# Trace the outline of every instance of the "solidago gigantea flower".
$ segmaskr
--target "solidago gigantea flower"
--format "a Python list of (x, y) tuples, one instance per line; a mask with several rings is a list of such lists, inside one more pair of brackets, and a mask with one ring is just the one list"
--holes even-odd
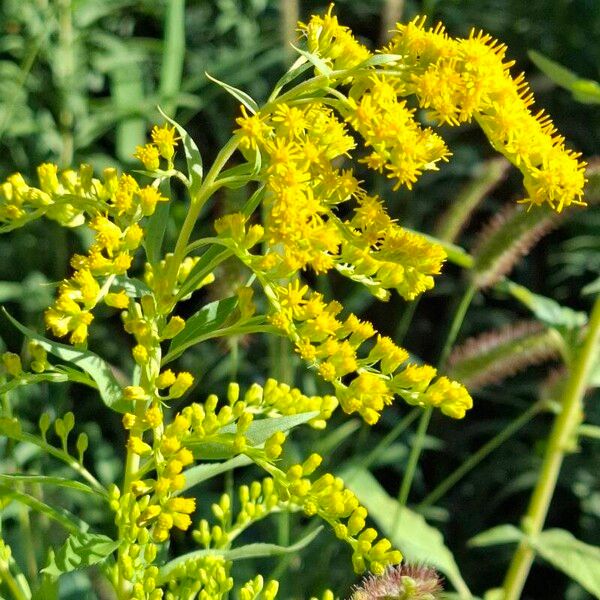
[(534, 114), (529, 110), (534, 99), (522, 75), (512, 78), (510, 71), (513, 62), (504, 60), (507, 48), (484, 33), (472, 31), (467, 39), (454, 39), (448, 36), (440, 25), (426, 30), (423, 18), (418, 18), (406, 25), (398, 25), (398, 32), (384, 51), (402, 55), (407, 75), (400, 77), (403, 95), (415, 94), (421, 107), (429, 109), (432, 117), (439, 122), (453, 125), (476, 120), (495, 149), (500, 152), (523, 173), (525, 187), (529, 195), (525, 202), (537, 205), (547, 203), (558, 212), (571, 204), (583, 204), (582, 197), (585, 164), (578, 160), (580, 155), (565, 148), (563, 138), (556, 133), (550, 118), (541, 111)]

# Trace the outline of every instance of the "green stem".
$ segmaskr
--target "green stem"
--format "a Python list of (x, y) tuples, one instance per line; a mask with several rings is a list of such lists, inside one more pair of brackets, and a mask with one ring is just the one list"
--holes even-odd
[(457, 337), (469, 307), (477, 289), (473, 282), (469, 282), (465, 291), (456, 310), (447, 336), (438, 361), (438, 369), (443, 369)]
[[(399, 516), (400, 507), (405, 505), (408, 499), (414, 476), (423, 446), (426, 433), (432, 414), (432, 407), (427, 407), (423, 412), (420, 419), (416, 435), (412, 445), (406, 469), (398, 495), (398, 512), (396, 516), (396, 521)], [(443, 347), (440, 356), (438, 364), (438, 369), (443, 368), (461, 327), (473, 297), (477, 289), (474, 284), (470, 282), (464, 292), (455, 312)]]
[(397, 522), (401, 506), (405, 506), (409, 495), (418, 462), (423, 446), (426, 433), (432, 414), (432, 407), (427, 407), (422, 412), (415, 438), (412, 445), (406, 469), (398, 495), (398, 504), (397, 513), (394, 521)]
[(59, 45), (62, 57), (62, 64), (60, 68), (61, 77), (60, 79), (62, 104), (60, 108), (59, 117), (62, 145), (59, 161), (61, 166), (65, 167), (72, 164), (74, 151), (73, 129), (74, 121), (74, 116), (70, 100), (74, 87), (75, 62), (74, 49), (74, 38), (71, 0), (62, 0), (58, 3), (59, 19)]
[(174, 288), (179, 267), (186, 254), (186, 250), (190, 238), (199, 215), (206, 202), (221, 185), (215, 180), (239, 145), (239, 140), (238, 136), (233, 136), (225, 146), (220, 151), (196, 195), (192, 197), (189, 209), (179, 234), (174, 251), (173, 265), (170, 276)]
[(164, 111), (168, 114), (173, 114), (176, 108), (176, 97), (180, 90), (185, 56), (185, 0), (170, 0), (166, 6), (163, 61), (162, 59), (159, 90), (161, 99), (164, 104)]
[(30, 596), (23, 591), (10, 571), (8, 563), (0, 560), (0, 578), (6, 585), (10, 591), (14, 599), (15, 600), (29, 600)]
[[(590, 372), (595, 360), (600, 339), (600, 296), (598, 296), (593, 307), (584, 344), (575, 360), (567, 382), (562, 402), (562, 409), (555, 419), (546, 450), (539, 476), (526, 513), (522, 521), (522, 528), (527, 537), (534, 537), (542, 531), (557, 482), (562, 462), (571, 445), (570, 440), (579, 424), (582, 410), (582, 401), (586, 390)], [(518, 546), (510, 565), (503, 586), (504, 593), (503, 600), (518, 600), (520, 596), (534, 559), (534, 551), (525, 538)]]
[(420, 409), (414, 408), (402, 419), (386, 434), (363, 460), (358, 465), (363, 469), (368, 469), (381, 455), (399, 436), (401, 433), (405, 431), (420, 414)]
[(435, 503), (442, 497), (461, 479), (490, 454), (520, 429), (536, 415), (541, 409), (541, 403), (535, 403), (528, 408), (525, 412), (516, 419), (510, 423), (501, 431), (467, 459), (464, 463), (448, 476), (431, 492), (426, 497), (418, 506), (419, 510)]

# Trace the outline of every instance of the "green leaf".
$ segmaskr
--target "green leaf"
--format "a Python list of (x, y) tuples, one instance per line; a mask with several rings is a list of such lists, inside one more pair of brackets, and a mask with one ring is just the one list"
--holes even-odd
[(279, 556), (296, 553), (310, 544), (319, 534), (323, 528), (322, 526), (311, 532), (294, 544), (289, 546), (282, 546), (274, 544), (264, 543), (255, 543), (228, 550), (208, 549), (191, 552), (180, 556), (164, 565), (159, 571), (157, 578), (157, 585), (161, 585), (170, 579), (171, 575), (175, 569), (188, 561), (210, 556), (221, 556), (228, 561), (233, 561), (246, 559)]
[(600, 85), (597, 81), (582, 78), (573, 72), (554, 61), (535, 51), (530, 51), (528, 54), (533, 63), (553, 81), (558, 85), (570, 91), (576, 101), (587, 104), (596, 104), (600, 103)]
[(196, 264), (193, 268), (177, 294), (177, 300), (180, 300), (196, 290), (208, 274), (212, 272), (216, 266), (232, 255), (232, 250), (215, 245), (204, 252)]
[(182, 490), (176, 492), (176, 495), (188, 490), (197, 485), (209, 479), (239, 467), (247, 466), (253, 462), (250, 458), (244, 455), (239, 455), (225, 462), (215, 463), (199, 464), (183, 472), (185, 479), (185, 485)]
[(578, 427), (577, 432), (578, 435), (592, 439), (596, 439), (600, 440), (600, 426), (597, 426), (589, 424), (583, 424)]
[(150, 288), (142, 281), (136, 278), (132, 278), (124, 275), (120, 275), (115, 277), (111, 285), (112, 288), (126, 292), (128, 296), (138, 298), (152, 293), (151, 292)]
[(560, 86), (569, 90), (571, 90), (571, 86), (579, 80), (578, 75), (554, 61), (546, 57), (537, 51), (532, 50), (528, 52), (528, 56), (537, 67), (555, 83)]
[[(41, 573), (41, 580), (37, 588), (35, 588), (31, 596), (31, 600), (59, 600), (59, 587), (57, 579), (45, 573)], [(50, 547), (48, 557), (50, 562), (53, 558), (55, 552)]]
[(251, 98), (248, 94), (239, 89), (225, 83), (215, 78), (209, 74), (205, 73), (206, 77), (224, 89), (230, 94), (238, 100), (249, 110), (255, 115), (260, 110), (258, 105), (255, 100)]
[(445, 546), (442, 534), (435, 528), (429, 525), (422, 516), (405, 507), (400, 507), (395, 499), (391, 498), (369, 471), (353, 466), (349, 471), (341, 474), (348, 488), (353, 491), (382, 531), (403, 554), (409, 562), (431, 565), (441, 571), (453, 585), (462, 598), (473, 598), (459, 570), (451, 551)]
[(497, 288), (508, 293), (514, 297), (527, 307), (540, 321), (551, 327), (570, 330), (579, 329), (587, 323), (588, 318), (586, 313), (573, 310), (567, 307), (563, 307), (555, 301), (542, 295), (535, 294), (523, 286), (510, 281), (506, 281), (498, 283)]
[(190, 182), (189, 191), (192, 197), (197, 193), (202, 183), (203, 175), (203, 161), (199, 150), (195, 142), (185, 129), (178, 123), (169, 117), (159, 109), (159, 110), (166, 120), (176, 128), (181, 138), (183, 144), (188, 172), (188, 177)]
[(4, 281), (0, 281), (0, 303), (3, 303), (9, 301), (19, 300), (22, 296), (23, 290), (23, 286), (18, 283)]
[[(318, 415), (318, 410), (294, 415), (262, 419), (253, 421), (245, 432), (249, 445), (254, 447), (261, 446), (270, 436), (279, 431), (285, 432), (309, 421)], [(217, 434), (208, 438), (204, 437), (199, 439), (189, 438), (185, 441), (185, 446), (192, 450), (195, 456), (205, 460), (212, 460), (227, 459), (233, 456), (232, 443), (237, 428), (236, 424), (230, 424), (220, 429)]]
[(323, 75), (328, 77), (332, 75), (333, 71), (322, 59), (315, 54), (298, 48), (292, 44), (292, 46), (299, 54), (307, 59), (315, 68), (319, 75)]
[(404, 58), (403, 55), (391, 54), (387, 54), (383, 53), (381, 54), (376, 54), (370, 57), (355, 67), (355, 69), (363, 69), (369, 67), (377, 66), (396, 63)]
[(600, 293), (600, 277), (599, 277), (593, 281), (585, 286), (581, 290), (581, 295), (595, 294)]
[[(148, 262), (155, 264), (161, 259), (162, 253), (162, 246), (168, 222), (169, 213), (170, 213), (171, 202), (159, 202), (155, 209), (154, 213), (149, 217), (144, 240), (144, 246)], [(170, 180), (166, 179), (160, 183), (159, 189), (162, 195), (168, 198), (171, 198), (170, 184)]]
[(0, 484), (5, 484), (8, 486), (15, 485), (19, 483), (29, 484), (36, 483), (44, 485), (50, 485), (67, 488), (97, 496), (99, 495), (89, 486), (83, 483), (60, 477), (36, 475), (14, 475), (0, 474)]
[(112, 410), (123, 413), (131, 409), (131, 403), (123, 399), (121, 387), (112, 372), (108, 364), (97, 355), (87, 350), (79, 350), (70, 346), (51, 341), (24, 326), (14, 319), (4, 308), (4, 313), (11, 323), (29, 339), (35, 340), (48, 352), (59, 358), (75, 365), (91, 376), (98, 386), (99, 393), (105, 405)]
[(18, 491), (10, 487), (0, 484), (0, 498), (5, 499), (12, 499), (28, 506), (32, 509), (61, 524), (69, 532), (75, 534), (85, 532), (89, 529), (89, 525), (65, 509), (59, 507), (55, 508), (24, 492)]
[(163, 362), (165, 364), (180, 355), (183, 351), (206, 338), (207, 335), (220, 329), (234, 312), (237, 307), (238, 301), (237, 295), (231, 297), (209, 303), (186, 320), (185, 327), (171, 342), (168, 353)]
[(478, 534), (469, 540), (468, 544), (473, 547), (483, 547), (508, 543), (519, 542), (523, 537), (522, 531), (513, 525), (509, 524), (504, 524), (492, 528)]
[(311, 68), (312, 64), (308, 62), (306, 57), (300, 56), (290, 68), (278, 81), (275, 85), (271, 94), (268, 100), (269, 103), (276, 99), (280, 92), (285, 86), (307, 70)]
[(574, 99), (579, 102), (585, 104), (600, 104), (600, 84), (593, 80), (580, 79), (572, 85), (571, 89)]
[(570, 532), (560, 529), (550, 529), (544, 531), (531, 542), (538, 555), (545, 559), (557, 569), (570, 577), (595, 597), (600, 599), (600, 547), (587, 544), (576, 539)]
[(103, 562), (109, 556), (121, 545), (122, 541), (115, 541), (105, 535), (89, 533), (80, 533), (70, 535), (62, 546), (55, 554), (50, 556), (49, 564), (41, 570), (53, 578), (57, 578), (63, 574)]

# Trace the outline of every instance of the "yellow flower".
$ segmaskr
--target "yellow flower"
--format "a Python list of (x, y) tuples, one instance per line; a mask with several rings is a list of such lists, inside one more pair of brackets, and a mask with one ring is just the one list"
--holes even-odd
[(162, 126), (155, 125), (152, 130), (151, 135), (153, 141), (162, 157), (168, 160), (171, 160), (174, 154), (178, 138), (176, 134), (176, 130), (174, 126), (171, 127), (166, 124)]

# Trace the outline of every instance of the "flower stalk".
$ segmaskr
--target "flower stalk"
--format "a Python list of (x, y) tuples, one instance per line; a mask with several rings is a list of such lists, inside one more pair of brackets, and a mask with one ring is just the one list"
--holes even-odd
[(504, 595), (502, 600), (518, 600), (528, 576), (535, 554), (527, 538), (533, 538), (542, 532), (550, 504), (555, 490), (563, 459), (572, 446), (571, 440), (580, 422), (583, 400), (592, 366), (597, 355), (598, 345), (600, 341), (600, 296), (598, 296), (593, 307), (585, 340), (578, 357), (572, 364), (572, 369), (566, 385), (561, 411), (555, 419), (538, 479), (527, 511), (522, 521), (522, 528), (526, 536), (520, 543), (513, 557), (503, 585)]

